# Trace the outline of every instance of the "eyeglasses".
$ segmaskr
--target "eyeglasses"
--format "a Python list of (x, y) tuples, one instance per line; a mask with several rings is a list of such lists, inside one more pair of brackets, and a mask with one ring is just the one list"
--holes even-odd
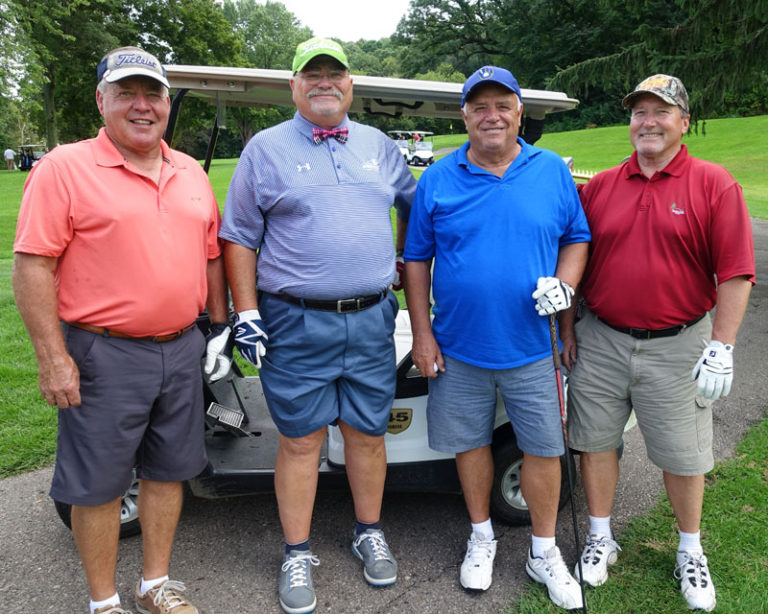
[(349, 77), (348, 71), (344, 70), (332, 70), (328, 71), (314, 70), (298, 72), (302, 79), (311, 85), (317, 85), (325, 78), (335, 84), (339, 84)]

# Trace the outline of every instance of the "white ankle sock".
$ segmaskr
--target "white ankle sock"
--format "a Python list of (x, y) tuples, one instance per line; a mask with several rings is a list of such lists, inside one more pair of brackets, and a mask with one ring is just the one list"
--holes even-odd
[(549, 537), (543, 538), (532, 535), (531, 553), (533, 557), (543, 558), (546, 552), (556, 545), (556, 541), (555, 537)]
[(141, 595), (144, 595), (150, 590), (161, 584), (169, 579), (169, 575), (166, 575), (155, 579), (146, 580), (142, 577), (139, 592), (140, 590)]
[(613, 537), (610, 525), (611, 516), (603, 517), (596, 517), (589, 515), (590, 526), (589, 533), (595, 535), (603, 535), (612, 539)]
[(680, 540), (678, 548), (679, 552), (687, 551), (688, 552), (703, 552), (700, 540), (700, 531), (693, 533), (686, 533), (679, 531)]
[(487, 540), (489, 541), (494, 539), (494, 533), (491, 520), (490, 518), (482, 523), (471, 523), (472, 531), (482, 538), (483, 540)]
[(117, 592), (114, 595), (105, 600), (97, 601), (90, 600), (89, 606), (91, 614), (92, 614), (98, 609), (103, 608), (107, 606), (119, 606), (121, 602), (120, 603), (120, 598)]

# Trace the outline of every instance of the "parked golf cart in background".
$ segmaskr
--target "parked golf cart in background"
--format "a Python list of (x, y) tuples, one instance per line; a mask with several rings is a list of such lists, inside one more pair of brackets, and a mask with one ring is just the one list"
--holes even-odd
[(433, 133), (424, 131), (412, 131), (411, 136), (411, 141), (409, 151), (408, 164), (415, 166), (430, 166), (434, 161), (434, 157), (433, 148), (434, 144), (432, 140)]
[(18, 157), (19, 157), (19, 161), (18, 165), (20, 170), (25, 171), (31, 170), (37, 162), (47, 151), (44, 144), (25, 144), (19, 146)]
[(415, 166), (430, 166), (434, 161), (432, 132), (424, 131), (400, 130), (391, 130), (387, 132), (397, 143), (400, 150), (407, 164)]
[(386, 133), (396, 142), (401, 154), (403, 155), (403, 159), (408, 163), (409, 149), (409, 144), (408, 137), (409, 131), (397, 130), (391, 130)]
[[(269, 415), (258, 375), (245, 377), (235, 365), (231, 378), (204, 386), (206, 421), (205, 441), (209, 460), (207, 468), (188, 483), (192, 493), (198, 497), (212, 498), (273, 492), (274, 468), (278, 440), (277, 431)], [(396, 322), (395, 341), (397, 349), (397, 388), (385, 439), (388, 461), (386, 487), (387, 491), (461, 493), (453, 455), (432, 451), (427, 444), (426, 417), (427, 382), (414, 368), (410, 355), (411, 331), (407, 311), (401, 311)], [(291, 105), (290, 71), (204, 66), (165, 66), (174, 94), (165, 141), (171, 142), (181, 102), (188, 95), (201, 98), (217, 108), (204, 167), (207, 171), (211, 162), (219, 129), (226, 124), (226, 106), (254, 106)], [(364, 76), (355, 75), (355, 95), (351, 110), (397, 117), (408, 115), (460, 119), (461, 84)], [(495, 473), (491, 504), (494, 517), (508, 524), (528, 524), (531, 518), (520, 490), (520, 472), (522, 456), (503, 407), (499, 401), (492, 445)], [(522, 123), (522, 137), (532, 144), (542, 134), (545, 114), (573, 108), (578, 103), (561, 92), (522, 89), (526, 115)], [(319, 489), (348, 489), (344, 466), (343, 439), (337, 426), (330, 426), (320, 460)], [(138, 493), (135, 482), (123, 497), (121, 535), (125, 536), (139, 532), (136, 500)], [(567, 501), (568, 487), (565, 455), (562, 460), (561, 506)], [(71, 507), (56, 501), (56, 508), (62, 520), (69, 526)], [(202, 316), (197, 323), (205, 333), (208, 328), (207, 317)]]

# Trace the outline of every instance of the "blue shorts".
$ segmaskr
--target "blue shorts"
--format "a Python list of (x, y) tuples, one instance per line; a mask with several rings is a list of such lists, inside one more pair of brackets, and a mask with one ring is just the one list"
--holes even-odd
[(381, 437), (386, 431), (396, 386), (395, 346), (393, 336), (398, 303), (394, 294), (390, 291), (381, 302), (359, 312), (342, 314), (309, 309), (290, 304), (266, 293), (261, 294), (259, 306), (269, 337), (260, 372), (264, 393), (272, 418), (281, 434), (291, 438), (303, 437), (339, 420), (365, 434)]
[(464, 452), (491, 444), (495, 424), (497, 396), (501, 396), (520, 449), (527, 454), (544, 457), (555, 457), (564, 454), (563, 436), (557, 388), (552, 359), (547, 358), (519, 367), (496, 370), (478, 367), (462, 362), (444, 354), (445, 371), (429, 381), (429, 396), (427, 408), (429, 444), (433, 450), (451, 453)]
[(184, 481), (198, 475), (208, 463), (204, 446), (204, 412), (200, 361), (204, 350), (204, 338), (197, 326), (179, 338), (163, 343), (107, 337), (63, 324), (66, 345), (80, 372), (81, 406), (59, 409), (59, 424), (56, 461), (50, 496), (56, 500), (75, 505), (88, 506), (103, 504), (121, 496), (130, 485), (134, 466), (138, 478), (166, 482)]

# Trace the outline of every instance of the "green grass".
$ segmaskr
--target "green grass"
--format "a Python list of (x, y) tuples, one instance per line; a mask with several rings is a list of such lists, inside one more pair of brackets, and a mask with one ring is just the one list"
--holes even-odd
[[(766, 532), (768, 525), (768, 419), (750, 429), (738, 447), (736, 457), (718, 463), (713, 471), (707, 475), (702, 523), (702, 543), (709, 555), (713, 579), (717, 593), (717, 612), (721, 614), (739, 614), (768, 612), (768, 604), (765, 589), (768, 584), (768, 554)], [(618, 538), (623, 549), (616, 564), (612, 566), (608, 583), (596, 589), (587, 589), (587, 610), (593, 614), (668, 614), (688, 612), (672, 575), (678, 539), (674, 517), (668, 499), (664, 494), (654, 509), (630, 522)], [(543, 586), (530, 584), (509, 612), (519, 614), (560, 614), (562, 610), (552, 605)]]
[[(768, 147), (766, 143), (768, 136), (768, 115), (748, 118), (707, 120), (705, 129), (700, 121), (697, 134), (691, 133), (683, 139), (691, 155), (720, 164), (726, 168), (742, 186), (750, 213), (753, 217), (768, 218)], [(580, 131), (544, 134), (536, 145), (555, 151), (563, 156), (573, 156), (577, 170), (601, 171), (616, 165), (633, 151), (628, 134), (628, 126), (615, 126)]]

